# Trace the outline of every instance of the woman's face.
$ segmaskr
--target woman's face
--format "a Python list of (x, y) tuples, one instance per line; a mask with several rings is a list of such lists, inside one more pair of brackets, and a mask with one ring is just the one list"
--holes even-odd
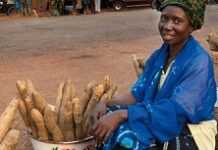
[(171, 45), (176, 45), (181, 44), (186, 40), (193, 30), (188, 18), (183, 9), (177, 6), (167, 6), (162, 10), (160, 19), (159, 24), (159, 31), (163, 41)]

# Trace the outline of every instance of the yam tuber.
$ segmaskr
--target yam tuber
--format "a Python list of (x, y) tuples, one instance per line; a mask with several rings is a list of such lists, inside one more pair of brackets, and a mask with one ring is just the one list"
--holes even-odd
[(218, 51), (218, 35), (214, 32), (213, 32), (209, 34), (207, 40), (209, 44), (210, 50), (214, 51)]
[(1, 143), (6, 134), (11, 127), (13, 121), (15, 117), (18, 107), (18, 100), (14, 98), (9, 104), (4, 112), (1, 114), (0, 119), (0, 143)]
[(142, 58), (138, 58), (137, 60), (139, 65), (139, 68), (143, 70), (144, 68), (144, 62), (145, 64), (144, 60), (146, 59)]
[(84, 113), (86, 109), (90, 99), (89, 95), (85, 92), (84, 94), (83, 92), (83, 94), (80, 101), (81, 101), (81, 110), (83, 114), (84, 114)]
[(132, 55), (132, 60), (133, 64), (137, 77), (139, 77), (142, 72), (142, 68), (141, 70), (140, 65), (137, 59), (136, 55)]
[(65, 84), (63, 92), (63, 96), (60, 110), (59, 114), (59, 118), (58, 122), (59, 126), (64, 134), (65, 140), (69, 141), (74, 140), (74, 132), (73, 115), (73, 107), (72, 96), (76, 93), (71, 93), (73, 92), (72, 87), (72, 83), (69, 79)]
[(90, 81), (84, 90), (84, 92), (81, 98), (81, 109), (83, 113), (84, 114), (90, 100), (92, 96), (94, 90), (93, 90), (96, 85), (97, 85), (96, 82), (92, 81), (91, 82)]
[(65, 138), (65, 140), (69, 141), (74, 140), (75, 135), (74, 130), (73, 114), (73, 105), (72, 101), (67, 101), (66, 105), (65, 103), (65, 108), (63, 112), (63, 121), (62, 128), (61, 128)]
[(27, 86), (25, 81), (19, 80), (16, 82), (16, 86), (19, 94), (22, 99), (24, 100), (27, 94)]
[(100, 100), (101, 97), (104, 93), (105, 92), (105, 88), (104, 84), (98, 84), (94, 89), (94, 93), (93, 93), (97, 101)]
[(93, 94), (91, 98), (92, 99), (90, 99), (84, 114), (85, 125), (84, 125), (87, 130), (88, 130), (88, 129), (91, 124), (90, 124), (92, 119), (96, 120), (94, 119), (96, 118), (90, 118), (93, 116), (90, 116), (90, 115), (92, 111), (103, 95), (105, 90), (104, 87), (104, 85), (103, 84), (99, 84), (95, 87), (94, 88)]
[(20, 135), (20, 131), (16, 130), (17, 129), (13, 129), (9, 131), (2, 142), (1, 142), (0, 146), (0, 150), (15, 150), (19, 140)]
[(103, 84), (99, 84), (95, 87), (94, 88), (93, 94), (89, 102), (85, 111), (84, 116), (87, 117), (87, 116), (92, 110), (101, 98), (103, 96), (105, 89), (104, 90), (104, 86)]
[(32, 96), (32, 94), (35, 90), (35, 88), (31, 80), (26, 80), (27, 90), (27, 96)]
[(94, 87), (98, 84), (94, 81), (90, 81), (92, 82), (89, 82), (84, 91), (86, 92), (84, 93), (87, 93), (89, 97), (90, 99), (93, 93), (93, 91)]
[(112, 82), (110, 76), (108, 76), (108, 75), (104, 77), (103, 83), (105, 92), (109, 90), (111, 86)]
[(24, 100), (27, 111), (28, 121), (29, 119), (30, 125), (32, 132), (33, 137), (35, 137), (35, 139), (38, 135), (37, 134), (37, 130), (35, 124), (34, 124), (32, 119), (31, 118), (31, 112), (33, 108), (34, 110), (34, 103), (31, 97), (31, 96), (28, 95), (25, 99), (26, 100)]
[(24, 122), (27, 127), (30, 127), (30, 121), (29, 121), (27, 109), (23, 100), (20, 99), (18, 100), (19, 102), (18, 108), (22, 118)]
[(35, 108), (37, 108), (43, 115), (45, 107), (48, 105), (44, 97), (37, 92), (35, 91), (33, 91), (32, 96)]
[(44, 118), (43, 117), (39, 110), (38, 110), (34, 108), (34, 109), (31, 110), (31, 118), (33, 121), (37, 129), (37, 133), (39, 140), (48, 140), (48, 132), (45, 126)]
[(107, 100), (110, 101), (111, 100), (113, 96), (116, 92), (118, 88), (116, 85), (112, 85), (110, 89), (107, 93)]
[(75, 126), (75, 133), (76, 139), (80, 139), (85, 137), (85, 135), (83, 129), (83, 113), (81, 102), (79, 98), (75, 98), (73, 99), (74, 107), (74, 113), (73, 111)]
[(63, 94), (65, 83), (66, 82), (61, 82), (59, 85), (58, 90), (58, 94), (56, 100), (56, 110), (58, 115), (58, 119), (59, 121), (59, 116), (62, 103)]
[(54, 140), (56, 142), (64, 141), (64, 137), (62, 132), (57, 124), (56, 120), (57, 116), (57, 114), (53, 111), (51, 107), (47, 106), (46, 105), (44, 112), (44, 118), (45, 124), (49, 132), (52, 136), (52, 140)]

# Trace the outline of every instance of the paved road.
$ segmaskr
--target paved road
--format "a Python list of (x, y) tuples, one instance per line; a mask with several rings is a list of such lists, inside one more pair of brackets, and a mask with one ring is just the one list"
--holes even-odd
[[(150, 38), (158, 35), (157, 28), (157, 24), (159, 13), (150, 9), (143, 9), (141, 10), (136, 10), (120, 12), (106, 12), (98, 15), (82, 16), (72, 16), (48, 18), (41, 18), (14, 20), (0, 20), (1, 24), (0, 33), (0, 48), (1, 52), (12, 53), (16, 51), (26, 51), (24, 52), (33, 51), (54, 50), (53, 46), (56, 50), (60, 50), (67, 49), (71, 46), (74, 48), (79, 46), (86, 47), (92, 45), (97, 45), (102, 42), (119, 42), (123, 43), (132, 41)], [(210, 5), (208, 8), (205, 28), (200, 33), (210, 30), (216, 29), (218, 25), (218, 5)]]

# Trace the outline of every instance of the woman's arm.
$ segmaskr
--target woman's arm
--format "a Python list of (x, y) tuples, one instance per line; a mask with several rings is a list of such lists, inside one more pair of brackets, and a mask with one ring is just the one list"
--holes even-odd
[(107, 107), (109, 107), (115, 105), (127, 105), (134, 104), (136, 101), (132, 94), (129, 92), (126, 93), (121, 95), (113, 96), (111, 100), (105, 99), (103, 99), (98, 103), (90, 116), (96, 116), (98, 118), (102, 117), (106, 112), (107, 111)]
[(134, 104), (136, 101), (132, 94), (130, 93), (132, 92), (128, 92), (121, 95), (119, 95), (113, 96), (111, 100), (103, 99), (102, 102), (105, 103), (106, 106), (119, 105), (127, 105)]

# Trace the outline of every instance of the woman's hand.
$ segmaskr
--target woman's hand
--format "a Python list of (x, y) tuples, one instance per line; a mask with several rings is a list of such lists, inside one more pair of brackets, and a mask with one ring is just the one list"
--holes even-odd
[(127, 110), (118, 110), (111, 113), (109, 113), (101, 117), (96, 123), (92, 129), (93, 134), (95, 137), (98, 143), (100, 143), (107, 140), (108, 137), (116, 130), (120, 123), (127, 119)]
[(98, 119), (104, 115), (105, 115), (105, 114), (107, 110), (107, 106), (105, 102), (99, 102), (96, 106), (94, 110), (93, 111), (93, 115), (97, 117), (97, 119)]
[(91, 130), (89, 125), (94, 125), (100, 118), (101, 117), (106, 113), (107, 109), (106, 103), (102, 102), (99, 102), (91, 112), (92, 113), (87, 114), (87, 116), (85, 118), (85, 128), (87, 128), (88, 132), (91, 133), (90, 129)]

